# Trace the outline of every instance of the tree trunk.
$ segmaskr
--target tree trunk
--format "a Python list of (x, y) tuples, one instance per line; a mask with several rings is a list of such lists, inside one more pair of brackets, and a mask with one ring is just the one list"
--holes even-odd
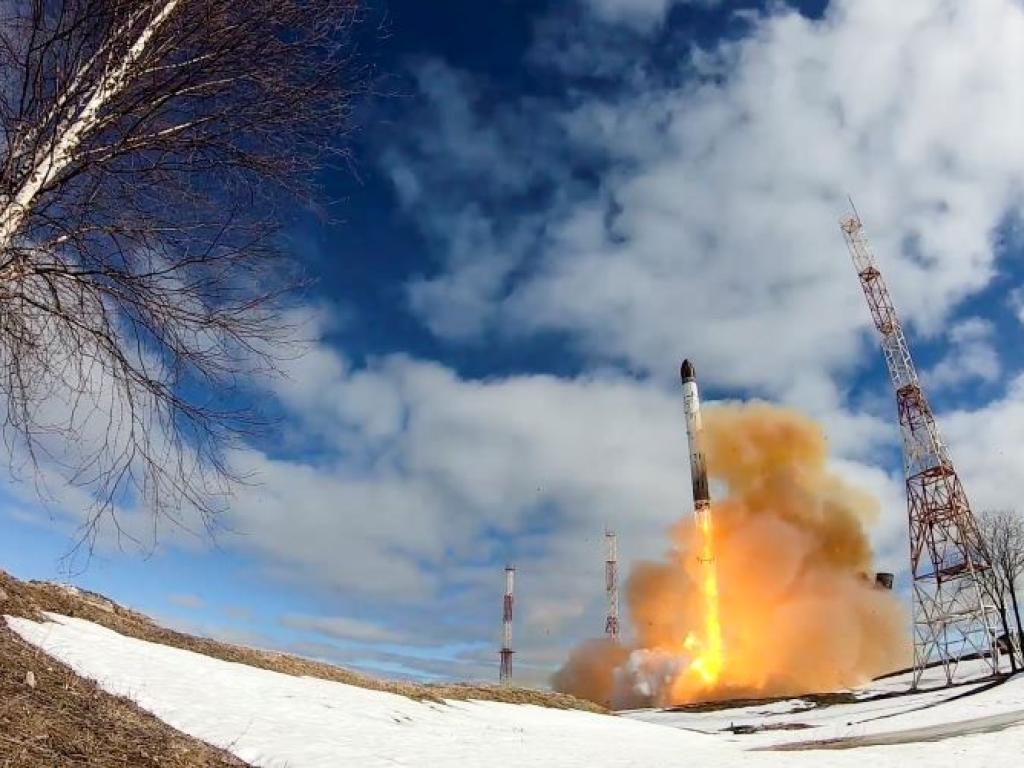
[(1016, 638), (1017, 642), (1014, 645), (1024, 653), (1024, 648), (1021, 647), (1024, 642), (1024, 628), (1022, 628), (1021, 616), (1016, 591), (1016, 585), (1011, 581), (1009, 584), (1009, 591), (1014, 611), (1017, 631)]
[(1010, 629), (1005, 602), (996, 606), (1000, 615), (1003, 630), (1009, 645), (1009, 650), (1008, 654), (1010, 661), (1011, 673), (1015, 673), (1018, 669), (1017, 657), (1014, 651), (1013, 635)]

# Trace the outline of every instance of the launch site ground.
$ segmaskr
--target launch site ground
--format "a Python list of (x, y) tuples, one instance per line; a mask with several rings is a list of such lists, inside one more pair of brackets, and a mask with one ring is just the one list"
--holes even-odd
[[(512, 688), (506, 701), (418, 699), (410, 695), (366, 687), (369, 681), (339, 669), (334, 680), (310, 676), (317, 667), (307, 664), (305, 672), (288, 674), (225, 659), (260, 658), (256, 652), (196, 639), (205, 653), (141, 639), (124, 619), (131, 612), (97, 598), (71, 592), (61, 608), (77, 616), (19, 610), (13, 598), (1, 606), (0, 641), (24, 649), (20, 663), (34, 666), (40, 684), (24, 687), (10, 701), (31, 707), (35, 697), (56, 697), (96, 681), (103, 696), (113, 694), (171, 733), (224, 756), (223, 761), (153, 762), (160, 765), (355, 766), (513, 767), (518, 766), (616, 767), (849, 766), (975, 766), (1024, 752), (1024, 674), (908, 694), (908, 675), (891, 677), (852, 691), (814, 697), (631, 711), (614, 715), (555, 707), (574, 703), (538, 692), (534, 701), (551, 705), (513, 704)], [(47, 743), (44, 737), (9, 740), (0, 749), (0, 756)], [(982, 662), (972, 661), (962, 670), (967, 677), (984, 674)], [(928, 671), (922, 685), (939, 684), (939, 670)], [(57, 674), (63, 684), (47, 690), (44, 682)], [(9, 579), (7, 593), (16, 598), (20, 584)], [(60, 590), (48, 587), (36, 593), (57, 595)], [(188, 636), (174, 635), (179, 644)]]
[(970, 734), (995, 733), (1024, 723), (1024, 676), (985, 679), (988, 665), (978, 661), (968, 661), (960, 668), (965, 682), (945, 688), (941, 669), (926, 670), (918, 692), (909, 692), (910, 673), (898, 675), (837, 696), (812, 696), (761, 702), (723, 703), (623, 712), (619, 716), (710, 735), (747, 748), (779, 750), (836, 749), (939, 741)]

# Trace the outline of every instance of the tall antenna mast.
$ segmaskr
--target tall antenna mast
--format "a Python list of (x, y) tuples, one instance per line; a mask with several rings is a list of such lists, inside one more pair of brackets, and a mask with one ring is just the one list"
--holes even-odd
[(503, 602), (503, 640), (500, 652), (500, 662), (499, 681), (503, 684), (510, 684), (512, 679), (512, 619), (515, 567), (509, 564), (505, 569), (505, 592)]
[(912, 687), (916, 689), (925, 668), (936, 662), (942, 665), (947, 684), (951, 684), (960, 660), (975, 654), (985, 660), (994, 674), (998, 669), (998, 653), (993, 626), (993, 609), (983, 603), (979, 573), (989, 567), (981, 538), (965, 493), (918, 380), (904, 333), (886, 286), (863, 232), (863, 224), (855, 210), (839, 222), (871, 312), (896, 396), (902, 440), (909, 525), (911, 571), (913, 580), (914, 664)]
[(619, 637), (618, 596), (617, 541), (615, 532), (606, 530), (605, 534), (606, 554), (605, 571), (606, 581), (607, 615), (605, 627), (605, 632), (608, 637), (614, 640)]

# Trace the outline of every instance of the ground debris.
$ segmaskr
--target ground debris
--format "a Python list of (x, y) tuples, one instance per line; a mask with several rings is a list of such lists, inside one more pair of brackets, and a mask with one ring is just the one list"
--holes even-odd
[(727, 727), (722, 729), (725, 732), (741, 735), (751, 734), (768, 731), (784, 731), (809, 729), (815, 727), (809, 724), (796, 722), (783, 722), (779, 723), (768, 723), (756, 725), (750, 724), (744, 724), (736, 725), (732, 723)]
[(736, 725), (730, 722), (730, 725), (723, 729), (723, 731), (741, 735), (751, 734), (755, 733), (759, 730), (758, 726), (747, 724)]

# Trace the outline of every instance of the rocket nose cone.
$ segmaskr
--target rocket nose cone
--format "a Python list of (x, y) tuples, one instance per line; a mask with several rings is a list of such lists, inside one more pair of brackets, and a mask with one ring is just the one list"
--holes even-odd
[(687, 358), (683, 360), (680, 371), (682, 381), (686, 381), (691, 379), (695, 379), (695, 372), (693, 366)]

